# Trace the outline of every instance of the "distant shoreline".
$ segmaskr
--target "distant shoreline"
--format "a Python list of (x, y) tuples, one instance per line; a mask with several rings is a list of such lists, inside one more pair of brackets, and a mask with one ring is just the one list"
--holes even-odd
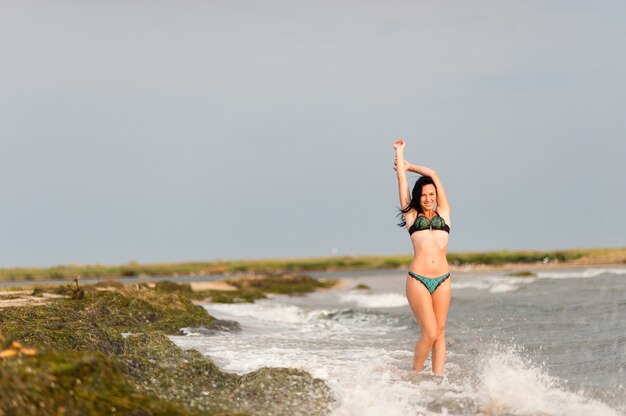
[[(142, 264), (134, 262), (121, 265), (63, 265), (45, 268), (0, 268), (0, 281), (37, 281), (54, 279), (144, 277), (166, 276), (183, 277), (200, 277), (262, 273), (286, 273), (327, 272), (347, 270), (359, 270), (407, 268), (411, 260), (410, 255), (370, 256), (354, 256), (288, 259), (246, 260)], [(540, 251), (504, 251), (449, 253), (448, 258), (452, 270), (459, 271), (494, 269), (521, 269), (554, 268), (599, 265), (626, 265), (626, 247)]]

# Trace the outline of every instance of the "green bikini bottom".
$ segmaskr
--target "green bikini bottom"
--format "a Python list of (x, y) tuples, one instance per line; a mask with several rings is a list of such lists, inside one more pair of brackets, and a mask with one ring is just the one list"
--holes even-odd
[(447, 273), (441, 276), (434, 278), (430, 278), (413, 273), (409, 270), (408, 274), (415, 279), (423, 284), (431, 294), (446, 280), (450, 277), (450, 273)]

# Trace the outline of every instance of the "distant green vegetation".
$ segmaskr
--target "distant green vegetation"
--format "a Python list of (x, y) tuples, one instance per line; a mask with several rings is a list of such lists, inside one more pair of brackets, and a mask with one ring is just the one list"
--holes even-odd
[(525, 263), (552, 262), (556, 261), (561, 262), (572, 261), (580, 259), (583, 254), (581, 251), (550, 251), (546, 252), (532, 251), (499, 251), (483, 253), (455, 253), (448, 255), (448, 259), (452, 264), (459, 265), (471, 263), (478, 264), (485, 264), (489, 265), (511, 263)]
[[(0, 269), (0, 281), (18, 280), (72, 279), (78, 276), (85, 278), (94, 277), (163, 276), (199, 276), (229, 274), (278, 273), (285, 273), (358, 269), (374, 269), (407, 268), (411, 260), (410, 255), (400, 255), (396, 256), (353, 256), (295, 259), (251, 260), (177, 263), (159, 264), (141, 264), (134, 262), (123, 265), (63, 265), (47, 268), (8, 268)], [(507, 263), (528, 264), (561, 262), (614, 263), (626, 264), (626, 248), (609, 248), (607, 249), (582, 249), (547, 251), (503, 251), (481, 252), (449, 253), (448, 258), (450, 263), (457, 266), (471, 264), (501, 265)]]

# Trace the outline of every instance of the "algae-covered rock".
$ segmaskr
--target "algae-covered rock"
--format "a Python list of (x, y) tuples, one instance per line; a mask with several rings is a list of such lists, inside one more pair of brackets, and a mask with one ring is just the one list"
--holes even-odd
[(240, 379), (236, 389), (231, 394), (231, 401), (249, 414), (258, 415), (326, 415), (329, 411), (329, 403), (333, 400), (330, 390), (322, 380), (314, 378), (308, 373), (300, 369), (286, 368), (263, 368), (244, 375)]
[(251, 303), (259, 299), (264, 299), (268, 297), (261, 291), (256, 289), (243, 288), (233, 291), (206, 290), (197, 292), (193, 295), (194, 299), (204, 299), (213, 303)]
[(87, 314), (85, 314), (70, 302), (77, 302), (63, 299), (36, 307), (25, 307), (5, 308), (0, 315), (0, 329), (7, 338), (18, 340), (25, 344), (44, 348), (77, 351), (97, 351), (106, 354), (122, 353), (124, 340), (118, 329), (100, 323)]
[(64, 353), (51, 353), (16, 359), (0, 361), (0, 384), (2, 393), (0, 397), (0, 415), (108, 415), (115, 414), (144, 416), (155, 415), (168, 415), (179, 416), (197, 415), (201, 413), (138, 391), (130, 386), (114, 361), (98, 353), (62, 352)]
[(283, 368), (265, 368), (240, 376), (222, 371), (207, 357), (194, 350), (183, 351), (179, 348), (163, 334), (158, 332), (152, 332), (148, 334), (132, 334), (127, 337), (127, 350), (119, 359), (125, 367), (125, 371), (140, 390), (152, 393), (158, 397), (213, 413), (226, 412), (238, 412), (251, 415), (322, 415), (327, 413), (329, 404), (332, 400), (330, 391), (323, 381), (314, 378), (303, 370)]
[(27, 307), (5, 308), (0, 316), (0, 329), (8, 337), (21, 340), (29, 344), (72, 350), (97, 351), (107, 354), (120, 353), (124, 343), (120, 333), (159, 330), (174, 335), (183, 327), (203, 327), (210, 328), (215, 325), (227, 325), (209, 315), (204, 308), (193, 304), (189, 298), (175, 293), (171, 294), (156, 293), (149, 291), (130, 290), (119, 292), (109, 292), (87, 291), (83, 299), (62, 299), (36, 307)]
[(153, 331), (149, 333), (137, 334), (132, 334), (127, 337), (126, 352), (118, 357), (126, 372), (140, 390), (152, 393), (159, 397), (201, 409), (216, 412), (222, 412), (232, 409), (225, 400), (217, 400), (232, 390), (238, 377), (220, 370), (212, 361), (195, 350), (185, 351), (179, 348), (166, 336), (160, 332)]
[(179, 331), (179, 335), (184, 335), (197, 334), (207, 336), (218, 335), (224, 332), (237, 332), (241, 330), (241, 326), (238, 322), (230, 320), (224, 320), (220, 319), (215, 321), (210, 327), (204, 326), (194, 326), (183, 328)]
[(333, 279), (325, 280), (321, 280), (315, 279), (307, 275), (295, 274), (281, 274), (279, 275), (273, 275), (251, 276), (244, 278), (239, 278), (229, 279), (228, 283), (242, 290), (258, 290), (265, 293), (286, 294), (294, 295), (295, 294), (302, 294), (312, 292), (318, 289), (329, 288), (335, 285), (337, 281)]
[(515, 272), (511, 272), (506, 274), (506, 276), (517, 277), (534, 277), (537, 275), (533, 272), (529, 271), (517, 271)]
[(65, 414), (96, 415), (117, 413), (131, 415), (247, 415), (297, 414), (318, 415), (325, 414), (332, 399), (326, 384), (303, 371), (290, 369), (264, 369), (242, 376), (223, 372), (208, 358), (196, 351), (185, 351), (177, 347), (165, 334), (177, 334), (181, 328), (189, 327), (207, 330), (239, 329), (235, 322), (218, 320), (210, 316), (204, 308), (193, 304), (183, 289), (155, 290), (140, 286), (136, 289), (119, 288), (109, 291), (85, 286), (83, 298), (58, 299), (40, 306), (4, 308), (0, 316), (0, 333), (6, 335), (2, 345), (15, 341), (36, 347), (40, 353), (33, 357), (18, 356), (0, 361), (0, 416), (12, 414), (37, 414), (50, 415)]
[(156, 284), (157, 290), (174, 291), (184, 293), (191, 298), (198, 300), (202, 299), (215, 303), (250, 303), (260, 299), (264, 299), (270, 294), (300, 295), (322, 289), (333, 287), (337, 283), (337, 279), (316, 279), (307, 275), (289, 274), (269, 274), (265, 275), (254, 275), (232, 278), (224, 281), (229, 285), (238, 289), (235, 290), (208, 290), (192, 291), (190, 285), (171, 282), (161, 282)]

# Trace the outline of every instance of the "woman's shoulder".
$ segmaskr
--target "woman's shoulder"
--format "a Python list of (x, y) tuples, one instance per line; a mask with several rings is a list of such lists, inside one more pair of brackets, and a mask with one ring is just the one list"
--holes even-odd
[(418, 215), (417, 210), (413, 209), (408, 212), (404, 214), (403, 215), (407, 225), (407, 228), (409, 228), (415, 221)]

